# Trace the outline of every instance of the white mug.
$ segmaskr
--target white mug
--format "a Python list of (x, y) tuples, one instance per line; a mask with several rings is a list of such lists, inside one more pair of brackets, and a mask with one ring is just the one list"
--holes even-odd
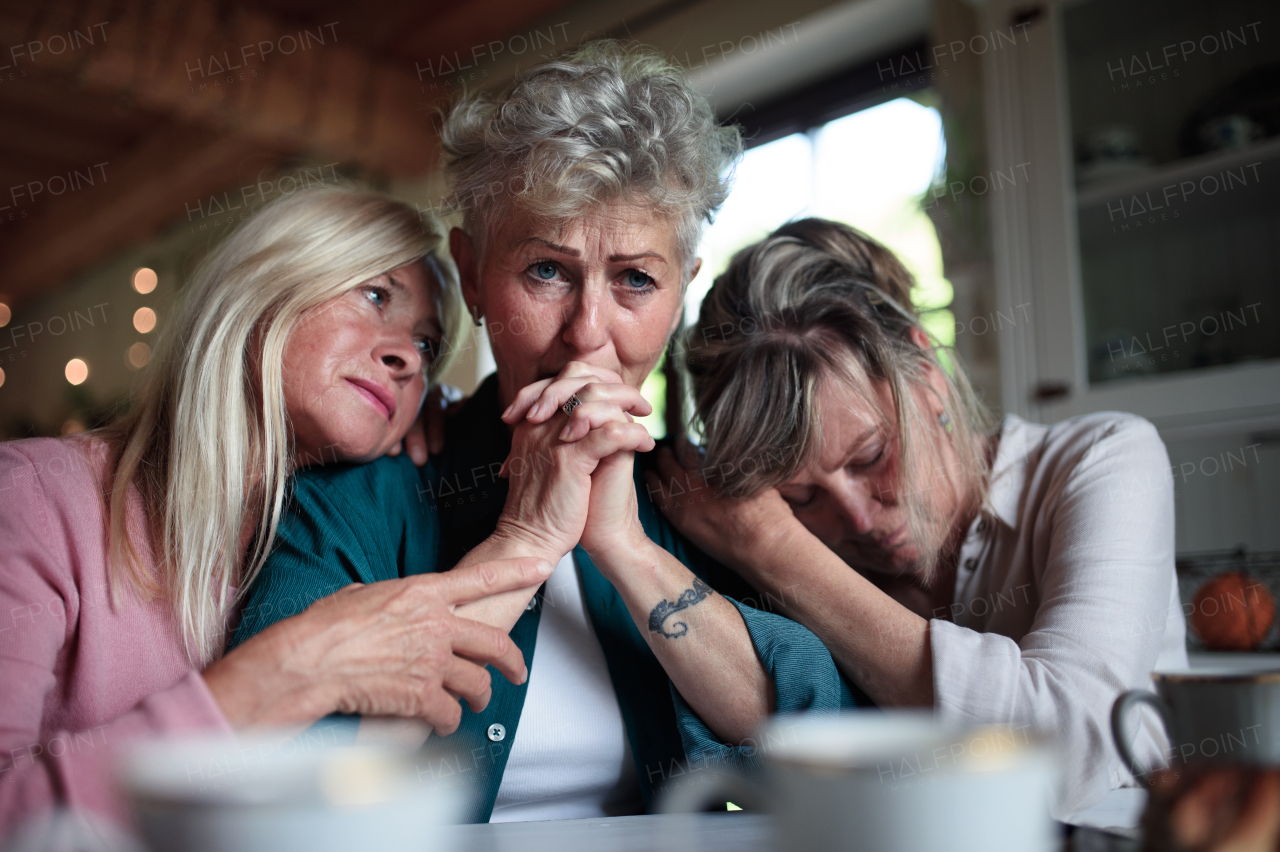
[(1129, 711), (1135, 704), (1148, 704), (1160, 715), (1170, 742), (1167, 754), (1170, 763), (1192, 763), (1206, 761), (1221, 761), (1280, 766), (1280, 671), (1255, 672), (1183, 671), (1152, 674), (1158, 695), (1142, 690), (1131, 690), (1120, 695), (1113, 706), (1111, 721), (1113, 736), (1119, 753), (1137, 779), (1146, 785), (1151, 767), (1142, 766), (1132, 751), (1133, 734), (1128, 725)]
[(459, 791), (423, 783), (403, 752), (384, 748), (328, 746), (308, 741), (305, 733), (299, 737), (260, 735), (245, 739), (156, 740), (135, 746), (123, 759), (118, 773), (150, 852), (277, 852), (282, 849), (304, 849), (308, 852), (351, 852), (356, 849), (447, 850), (455, 846), (454, 834), (446, 827), (462, 813)]
[(856, 711), (834, 715), (780, 716), (771, 721), (756, 740), (765, 768), (757, 777), (724, 772), (701, 784), (692, 765), (688, 783), (670, 788), (662, 803), (666, 812), (693, 812), (727, 798), (774, 814), (775, 847), (802, 852), (1049, 852), (1061, 846), (1049, 809), (1057, 772), (1053, 755), (1025, 728), (959, 729), (939, 723), (926, 711)]

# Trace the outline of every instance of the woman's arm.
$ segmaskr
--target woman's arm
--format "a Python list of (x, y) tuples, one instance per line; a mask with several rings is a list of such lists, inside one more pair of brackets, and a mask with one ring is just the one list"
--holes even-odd
[[(632, 452), (613, 449), (633, 442), (628, 436), (639, 424), (628, 424), (631, 428), (620, 428), (621, 435), (602, 434), (596, 454), (611, 452), (590, 477), (590, 511), (579, 539), (596, 566), (620, 593), (636, 625), (682, 696), (713, 732), (726, 742), (737, 743), (753, 734), (772, 708), (772, 684), (762, 665), (739, 610), (644, 534), (636, 515)], [(512, 553), (536, 553), (549, 561), (557, 551), (567, 552), (577, 541), (548, 541), (538, 534), (501, 530), (472, 551), (463, 561)], [(490, 596), (459, 610), (469, 618), (514, 623), (537, 588), (536, 584), (507, 596)], [(620, 514), (632, 520), (625, 523), (612, 521), (607, 506), (609, 493), (616, 494), (624, 504)], [(554, 502), (558, 497), (546, 494), (545, 501)], [(568, 447), (584, 448), (586, 440)]]
[(421, 718), (443, 734), (454, 731), (461, 716), (460, 696), (477, 710), (489, 702), (490, 680), (484, 664), (493, 664), (512, 682), (523, 682), (528, 670), (506, 631), (459, 616), (458, 609), (472, 600), (543, 582), (552, 566), (530, 558), (476, 563), (452, 571), (397, 577), (401, 557), (417, 563), (406, 568), (428, 572), (434, 565), (433, 510), (420, 506), (417, 495), (418, 473), (409, 462), (382, 461), (336, 471), (319, 471), (296, 476), (271, 555), (249, 592), (229, 654), (205, 670), (206, 680), (236, 726), (306, 725), (333, 711)]
[[(682, 468), (668, 449), (658, 453), (660, 475), (648, 473), (649, 490), (669, 520), (702, 549), (740, 573), (783, 614), (811, 629), (829, 649), (840, 670), (881, 706), (930, 706), (933, 702), (933, 675), (930, 648), (930, 623), (890, 597), (855, 571), (812, 534), (796, 518), (777, 491), (769, 488), (746, 500), (718, 498), (696, 473)], [(687, 497), (672, 493), (672, 482), (679, 483)]]
[[(773, 685), (766, 673), (741, 615), (734, 607), (646, 535), (639, 520), (633, 468), (635, 450), (649, 450), (654, 444), (644, 427), (632, 421), (629, 413), (644, 415), (652, 409), (635, 388), (621, 383), (617, 375), (574, 361), (556, 379), (537, 382), (521, 390), (503, 418), (517, 424), (513, 438), (512, 458), (556, 459), (554, 466), (507, 463), (513, 486), (498, 534), (547, 558), (557, 558), (579, 542), (625, 601), (630, 615), (682, 697), (717, 736), (733, 744), (751, 736), (772, 709)], [(561, 413), (560, 405), (574, 393), (581, 402), (567, 418)], [(520, 467), (527, 473), (517, 482)]]
[[(58, 805), (90, 810), (124, 822), (129, 815), (113, 784), (113, 759), (118, 748), (132, 740), (160, 733), (194, 731), (231, 733), (226, 721), (197, 671), (183, 672), (181, 649), (146, 647), (170, 637), (165, 613), (133, 599), (126, 587), (112, 608), (105, 565), (93, 558), (92, 547), (101, 547), (101, 528), (93, 513), (100, 489), (79, 449), (66, 440), (0, 444), (0, 651), (0, 838), (24, 819)], [(73, 727), (46, 719), (46, 707), (66, 701), (72, 695), (78, 703)], [(76, 661), (62, 670), (71, 681), (59, 681), (59, 660)], [(140, 682), (156, 691), (140, 697)], [(86, 606), (96, 609), (82, 624), (81, 617)]]
[[(632, 618), (679, 693), (715, 736), (734, 744), (751, 736), (774, 707), (774, 686), (740, 612), (674, 557), (647, 537), (639, 519), (634, 476), (634, 450), (653, 446), (642, 426), (632, 422), (625, 412), (645, 413), (649, 409), (637, 390), (586, 365), (570, 364), (561, 376), (523, 388), (503, 418), (521, 424), (516, 428), (517, 445), (539, 446), (538, 439), (565, 454), (588, 449), (593, 442), (614, 441), (611, 454), (588, 453), (597, 462), (583, 468), (563, 493), (588, 497), (586, 517), (573, 529), (595, 565), (620, 593)], [(581, 402), (567, 419), (560, 412), (560, 405), (574, 393)], [(573, 544), (573, 537), (553, 545), (562, 552)], [(567, 505), (562, 498), (537, 505), (557, 507)]]
[[(634, 452), (618, 452), (602, 460), (592, 473), (589, 509), (581, 541), (597, 568), (612, 583), (625, 602), (633, 620), (681, 696), (712, 731), (724, 741), (734, 745), (753, 735), (773, 708), (773, 687), (738, 609), (647, 536), (640, 522), (634, 476)], [(644, 430), (639, 424), (614, 422), (601, 427), (603, 431)], [(590, 387), (579, 393), (585, 409), (594, 395)]]
[(930, 647), (930, 622), (899, 603), (854, 570), (796, 521), (788, 534), (771, 543), (759, 543), (749, 568), (742, 562), (742, 571), (751, 584), (779, 602), (779, 611), (811, 629), (826, 644), (842, 673), (861, 686), (878, 705), (903, 707), (932, 706), (934, 699), (932, 657)]
[[(47, 697), (61, 687), (55, 673), (59, 655), (66, 653), (68, 613), (75, 613), (81, 602), (67, 597), (74, 591), (47, 581), (60, 571), (45, 561), (71, 559), (55, 536), (35, 545), (34, 531), (48, 529), (43, 524), (27, 527), (20, 516), (32, 502), (12, 503), (0, 516), (0, 535), (6, 551), (0, 559), (0, 702), (0, 838), (26, 818), (58, 805), (95, 812), (125, 823), (129, 813), (113, 782), (113, 758), (119, 748), (128, 742), (156, 734), (198, 731), (231, 733), (227, 721), (198, 672), (193, 671), (114, 716), (83, 730), (48, 727), (44, 714)], [(92, 650), (97, 659), (82, 658), (78, 669), (95, 678), (105, 674), (100, 668), (111, 666), (111, 682), (126, 690), (138, 673), (128, 671), (126, 660), (113, 658), (120, 650), (99, 647)]]
[(90, 810), (124, 823), (129, 819), (128, 809), (114, 784), (114, 767), (119, 748), (135, 740), (162, 734), (200, 733), (204, 735), (232, 733), (224, 714), (197, 671), (192, 671), (168, 688), (147, 696), (126, 711), (101, 724), (82, 730), (58, 729), (41, 731), (41, 706), (10, 703), (21, 694), (11, 687), (21, 677), (33, 681), (31, 669), (15, 667), (13, 658), (0, 659), (0, 679), (7, 685), (0, 703), (3, 727), (0, 731), (0, 838), (24, 819), (56, 806)]
[[(636, 626), (663, 667), (678, 692), (711, 731), (723, 741), (734, 745), (752, 736), (773, 709), (773, 684), (761, 662), (739, 610), (644, 534), (638, 525), (629, 535), (617, 529), (602, 541), (583, 541), (595, 565), (620, 593)], [(629, 471), (625, 477), (631, 496), (635, 494)]]
[(279, 621), (253, 636), (204, 671), (205, 680), (229, 721), (236, 727), (305, 726), (332, 712), (421, 718), (443, 736), (455, 731), (461, 719), (460, 695), (477, 711), (486, 706), (491, 693), (490, 678), (483, 665), (492, 664), (513, 683), (523, 683), (528, 671), (518, 648), (502, 630), (457, 616), (456, 609), (466, 602), (540, 583), (552, 572), (549, 563), (529, 558), (479, 564), (441, 574), (422, 574), (368, 585), (352, 584), (310, 606), (303, 614)]
[[(707, 552), (739, 572), (783, 614), (809, 628), (830, 651), (841, 672), (881, 706), (931, 706), (933, 702), (933, 671), (930, 647), (930, 623), (889, 596), (851, 568), (802, 525), (775, 490), (768, 489), (745, 501), (716, 498), (696, 474), (679, 467), (669, 450), (658, 455), (662, 477), (649, 473), (650, 490), (670, 521)], [(682, 501), (661, 483), (691, 482), (700, 499)]]

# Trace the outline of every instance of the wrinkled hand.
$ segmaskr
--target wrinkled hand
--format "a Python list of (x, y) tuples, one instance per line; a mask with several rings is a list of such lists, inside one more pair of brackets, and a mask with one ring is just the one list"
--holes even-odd
[[(511, 482), (498, 534), (525, 541), (536, 555), (555, 560), (581, 542), (586, 549), (613, 536), (630, 515), (638, 527), (631, 473), (633, 452), (651, 450), (654, 442), (642, 425), (633, 422), (630, 414), (645, 415), (653, 410), (636, 389), (623, 383), (616, 373), (580, 362), (569, 362), (556, 378), (536, 382), (521, 390), (503, 415), (504, 422), (515, 423), (512, 451), (502, 470)], [(582, 403), (566, 419), (559, 406), (576, 392)]]
[(387, 455), (398, 456), (403, 449), (407, 451), (416, 466), (422, 466), (427, 462), (429, 455), (437, 455), (443, 452), (446, 420), (460, 409), (467, 399), (459, 388), (442, 383), (431, 388), (426, 397), (417, 417), (402, 440), (391, 447)]
[(443, 736), (455, 731), (461, 719), (460, 697), (476, 712), (483, 710), (492, 695), (487, 663), (496, 667), (511, 683), (522, 684), (529, 673), (519, 650), (506, 633), (494, 627), (457, 616), (455, 609), (468, 602), (541, 583), (553, 572), (552, 562), (524, 557), (480, 563), (447, 572), (417, 575), (365, 585), (353, 584), (313, 604), (304, 613), (274, 624), (205, 670), (204, 679), (230, 722), (239, 727), (309, 722), (335, 711), (373, 716), (422, 718)]
[(660, 449), (657, 457), (658, 473), (647, 471), (645, 475), (649, 495), (673, 525), (701, 549), (722, 563), (741, 571), (748, 571), (753, 560), (780, 545), (799, 523), (791, 509), (776, 489), (767, 488), (746, 499), (731, 499), (709, 486), (697, 465), (697, 450), (683, 442), (679, 448), (684, 459), (683, 465), (669, 447)]
[(535, 424), (546, 423), (562, 413), (562, 407), (575, 393), (582, 402), (568, 419), (560, 435), (560, 440), (571, 443), (581, 439), (591, 430), (618, 419), (619, 410), (627, 415), (624, 422), (631, 422), (630, 415), (645, 416), (652, 413), (652, 407), (637, 389), (623, 382), (618, 374), (610, 370), (575, 361), (567, 363), (557, 377), (532, 383), (519, 391), (515, 399), (503, 414), (502, 419), (511, 425), (523, 419)]

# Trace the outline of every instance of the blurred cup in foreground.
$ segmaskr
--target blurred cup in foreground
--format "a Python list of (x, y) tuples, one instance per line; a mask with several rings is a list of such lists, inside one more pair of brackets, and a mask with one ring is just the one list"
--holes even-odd
[(1026, 728), (986, 727), (966, 730), (944, 725), (926, 711), (858, 711), (836, 715), (775, 717), (756, 741), (765, 769), (751, 778), (733, 772), (714, 776), (708, 783), (673, 786), (662, 803), (667, 812), (692, 812), (726, 799), (774, 814), (777, 847), (800, 852), (856, 852), (1047, 852), (1058, 849), (1059, 841), (1049, 808), (1057, 771), (1052, 753)]
[(455, 789), (422, 782), (405, 753), (373, 747), (310, 747), (296, 738), (260, 736), (250, 738), (148, 741), (130, 750), (122, 759), (118, 775), (135, 813), (144, 842), (152, 852), (276, 852), (281, 849), (304, 849), (315, 852), (388, 849), (442, 852), (453, 848), (452, 834), (444, 827), (460, 816), (463, 796)]
[(1258, 765), (1280, 766), (1280, 671), (1246, 672), (1184, 671), (1180, 672), (1159, 672), (1152, 675), (1158, 695), (1144, 690), (1132, 690), (1119, 695), (1113, 707), (1111, 721), (1113, 735), (1117, 749), (1137, 779), (1145, 785), (1149, 783), (1150, 767), (1142, 766), (1132, 751), (1134, 732), (1129, 729), (1130, 710), (1134, 705), (1147, 704), (1158, 712), (1166, 730), (1170, 744), (1168, 755), (1171, 764), (1192, 764), (1211, 761)]

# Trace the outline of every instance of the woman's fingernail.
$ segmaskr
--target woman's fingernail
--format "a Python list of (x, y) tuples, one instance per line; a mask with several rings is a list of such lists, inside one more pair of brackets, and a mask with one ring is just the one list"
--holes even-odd
[(505, 409), (501, 416), (502, 420), (506, 418), (511, 414), (515, 404), (513, 402)]
[(565, 427), (560, 434), (559, 438), (563, 441), (568, 439), (571, 433), (572, 429), (572, 423), (571, 423)]

